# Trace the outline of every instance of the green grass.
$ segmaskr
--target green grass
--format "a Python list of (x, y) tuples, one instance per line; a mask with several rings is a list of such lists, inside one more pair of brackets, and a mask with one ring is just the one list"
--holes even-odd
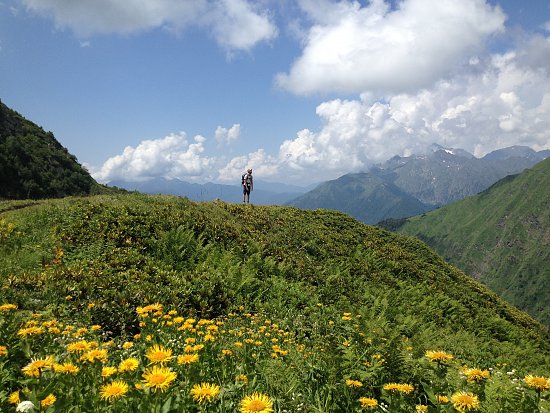
[(400, 232), (419, 237), (439, 252), (447, 260), (488, 286), (511, 303), (528, 312), (550, 328), (550, 287), (547, 280), (550, 272), (550, 159), (519, 175), (506, 178), (482, 193), (423, 215), (411, 218), (399, 228)]
[[(27, 397), (37, 402), (53, 391), (59, 400), (49, 410), (68, 411), (68, 403), (60, 393), (60, 377), (49, 371), (41, 378), (29, 378), (20, 370), (34, 358), (52, 355), (58, 363), (66, 356), (66, 345), (78, 339), (72, 333), (21, 337), (16, 334), (35, 312), (66, 325), (102, 327), (99, 334), (86, 333), (86, 339), (102, 343), (114, 340), (106, 365), (111, 365), (127, 355), (120, 346), (139, 334), (182, 353), (179, 333), (155, 326), (157, 322), (140, 319), (135, 308), (157, 302), (185, 317), (237, 323), (243, 331), (251, 326), (235, 321), (232, 314), (245, 314), (274, 323), (289, 335), (288, 355), (273, 358), (262, 345), (261, 359), (240, 358), (231, 362), (219, 356), (219, 351), (235, 342), (228, 329), (217, 336), (216, 347), (205, 348), (204, 356), (212, 361), (156, 399), (148, 393), (131, 390), (118, 409), (136, 411), (182, 411), (198, 411), (199, 406), (187, 395), (193, 385), (206, 380), (222, 387), (222, 398), (203, 411), (234, 411), (248, 391), (260, 391), (272, 396), (275, 411), (347, 412), (360, 410), (359, 397), (372, 397), (396, 412), (413, 411), (418, 404), (430, 405), (430, 411), (454, 411), (433, 401), (436, 391), (449, 396), (460, 390), (476, 392), (482, 400), (482, 412), (514, 406), (520, 410), (547, 403), (523, 382), (525, 375), (549, 375), (550, 343), (543, 327), (449, 264), (418, 240), (362, 224), (344, 214), (322, 210), (304, 211), (293, 208), (228, 204), (222, 202), (198, 203), (175, 197), (130, 194), (42, 201), (38, 203), (0, 203), (0, 280), (0, 303), (16, 304), (18, 311), (0, 315), (8, 356), (0, 359), (1, 409), (11, 411), (6, 399), (11, 392), (28, 387)], [(75, 378), (74, 386), (91, 396), (73, 411), (113, 411), (116, 406), (102, 401), (98, 394), (102, 381), (95, 369)], [(482, 389), (467, 383), (460, 373), (464, 366), (493, 370)], [(453, 363), (445, 368), (426, 359), (425, 351), (442, 349), (454, 355)], [(411, 384), (415, 390), (409, 395), (393, 395), (382, 388), (390, 382)], [(236, 390), (233, 374), (243, 369), (256, 379), (247, 387)], [(141, 361), (151, 342), (136, 340), (135, 354)], [(134, 386), (147, 366), (142, 364), (138, 375), (124, 379)], [(360, 380), (364, 386), (358, 390), (345, 384), (347, 379)]]

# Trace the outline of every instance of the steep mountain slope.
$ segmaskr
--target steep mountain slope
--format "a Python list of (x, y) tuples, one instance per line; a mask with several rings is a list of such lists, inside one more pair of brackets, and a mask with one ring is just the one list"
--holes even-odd
[(60, 145), (51, 132), (47, 132), (9, 108), (0, 101), (0, 199), (20, 199), (29, 198), (34, 199), (89, 194), (97, 184), (90, 175), (65, 148)]
[(507, 175), (518, 173), (544, 159), (529, 147), (522, 151), (505, 152), (510, 156), (493, 157), (489, 156), (480, 159), (472, 156), (465, 156), (463, 151), (439, 149), (429, 155), (404, 158), (393, 157), (375, 172), (391, 181), (403, 191), (417, 198), (424, 203), (435, 206), (441, 206), (480, 192)]
[[(38, 403), (51, 392), (57, 397), (56, 411), (109, 412), (117, 402), (121, 411), (198, 411), (201, 407), (188, 394), (199, 383), (218, 385), (222, 392), (207, 408), (213, 411), (238, 411), (242, 399), (253, 392), (271, 395), (275, 411), (361, 412), (362, 397), (372, 404), (385, 403), (391, 412), (410, 412), (419, 404), (440, 412), (438, 394), (450, 399), (460, 391), (475, 392), (484, 411), (529, 411), (548, 406), (522, 378), (550, 373), (550, 341), (542, 326), (442, 259), (420, 241), (359, 223), (345, 214), (328, 211), (307, 211), (286, 207), (247, 206), (217, 202), (197, 204), (182, 198), (134, 194), (41, 201), (0, 202), (0, 283), (0, 318), (3, 322), (0, 407), (9, 412), (8, 394), (18, 391)], [(171, 375), (162, 392), (142, 390), (155, 360)], [(44, 369), (44, 378), (29, 368), (41, 360), (72, 363), (81, 373), (69, 376)], [(128, 394), (112, 403), (100, 397), (111, 380), (123, 380), (118, 389), (128, 385)], [(464, 365), (482, 369), (492, 378), (480, 384), (465, 381)], [(135, 370), (114, 372), (112, 378), (102, 379), (131, 355)], [(400, 397), (387, 388), (400, 382), (407, 393)], [(73, 353), (79, 348), (94, 344), (89, 354)]]
[(388, 217), (400, 218), (423, 213), (431, 208), (412, 196), (405, 193), (393, 184), (375, 175), (364, 173), (345, 175), (335, 180), (321, 184), (313, 190), (291, 201), (291, 205), (299, 208), (310, 209), (320, 208), (338, 210), (349, 214), (362, 222), (373, 224)]
[[(514, 147), (503, 150), (494, 155), (479, 159), (461, 149), (446, 149), (434, 144), (428, 153), (409, 157), (395, 156), (379, 166), (371, 168), (367, 173), (346, 175), (338, 180), (330, 181), (288, 203), (290, 205), (308, 209), (325, 208), (347, 212), (359, 220), (371, 224), (390, 218), (396, 219), (417, 214), (480, 192), (507, 175), (518, 173), (545, 158), (544, 152), (539, 153), (527, 147)], [(398, 204), (399, 208), (393, 208), (392, 204)], [(393, 195), (387, 194), (389, 187)], [(341, 185), (342, 180), (346, 182), (345, 186)], [(375, 215), (371, 211), (380, 211)]]
[(546, 325), (550, 326), (550, 201), (550, 158), (518, 175), (506, 177), (482, 193), (436, 210), (419, 217), (410, 218), (398, 231), (416, 236), (425, 241), (448, 260), (487, 285), (507, 300), (528, 312)]

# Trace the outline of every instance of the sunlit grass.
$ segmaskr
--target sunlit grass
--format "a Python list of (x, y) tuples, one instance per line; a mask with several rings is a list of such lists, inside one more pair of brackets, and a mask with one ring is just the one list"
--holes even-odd
[[(549, 404), (544, 399), (550, 389), (550, 378), (531, 375), (520, 376), (509, 367), (484, 369), (465, 367), (456, 357), (442, 350), (428, 350), (419, 358), (410, 357), (412, 348), (408, 346), (409, 355), (408, 364), (415, 366), (416, 374), (409, 382), (396, 382), (389, 377), (381, 381), (375, 377), (384, 361), (380, 356), (368, 357), (369, 347), (375, 341), (380, 343), (370, 350), (374, 355), (388, 353), (383, 338), (374, 339), (372, 332), (362, 330), (361, 323), (351, 324), (351, 314), (325, 320), (332, 332), (325, 343), (299, 341), (292, 331), (280, 327), (277, 321), (243, 311), (215, 319), (199, 319), (181, 314), (174, 310), (167, 311), (159, 304), (136, 308), (142, 331), (129, 339), (121, 337), (110, 338), (103, 328), (83, 325), (80, 320), (58, 320), (41, 313), (20, 312), (13, 304), (0, 304), (0, 330), (5, 343), (0, 354), (0, 376), (11, 378), (9, 387), (0, 392), (0, 406), (7, 411), (23, 411), (33, 404), (34, 410), (53, 411), (108, 412), (114, 411), (165, 412), (175, 411), (228, 412), (317, 411), (323, 404), (327, 411), (434, 412), (507, 411), (512, 405), (516, 412), (534, 412)], [(333, 358), (326, 354), (326, 344), (347, 336), (348, 342), (335, 352), (341, 356)], [(311, 373), (323, 368), (339, 375), (323, 381), (311, 379)], [(283, 386), (274, 379), (273, 368), (287, 374), (288, 382)], [(364, 354), (351, 362), (353, 367), (339, 363), (351, 354)], [(33, 326), (33, 334), (19, 334)]]

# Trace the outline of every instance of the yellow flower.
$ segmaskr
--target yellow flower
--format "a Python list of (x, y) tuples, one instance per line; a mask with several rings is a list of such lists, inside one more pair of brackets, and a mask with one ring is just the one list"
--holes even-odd
[(481, 381), (485, 379), (489, 378), (490, 374), (488, 370), (484, 370), (473, 368), (466, 368), (464, 371), (465, 376), (467, 377), (467, 381), (470, 382), (474, 382)]
[(117, 368), (115, 367), (109, 366), (105, 366), (104, 368), (103, 366), (101, 373), (101, 377), (105, 378), (109, 377), (117, 372)]
[(224, 356), (232, 356), (233, 354), (233, 352), (231, 350), (227, 349), (222, 349), (221, 351)]
[(20, 391), (18, 390), (11, 393), (8, 398), (8, 403), (16, 405), (20, 403), (21, 402), (20, 395)]
[(415, 408), (416, 412), (423, 413), (427, 412), (428, 410), (428, 406), (426, 405), (416, 405)]
[(194, 385), (190, 392), (194, 400), (199, 403), (210, 402), (218, 395), (220, 391), (220, 387), (214, 384), (206, 383), (203, 383)]
[(160, 345), (155, 345), (148, 349), (145, 356), (153, 363), (165, 363), (173, 358), (171, 349), (167, 349)]
[(378, 404), (377, 400), (373, 398), (363, 397), (359, 398), (359, 400), (361, 407), (362, 408), (370, 410), (373, 410), (377, 408)]
[(42, 400), (41, 401), (40, 403), (43, 408), (53, 405), (57, 399), (56, 399), (55, 395), (54, 395), (50, 393), (49, 395)]
[(151, 368), (146, 370), (142, 375), (143, 379), (144, 387), (149, 388), (155, 391), (162, 391), (166, 390), (177, 377), (177, 374), (170, 369), (171, 368), (154, 366)]
[(425, 356), (427, 358), (431, 361), (433, 361), (445, 363), (450, 361), (455, 357), (443, 351), (435, 350), (437, 351), (433, 351), (429, 350), (431, 351), (426, 351)]
[(0, 313), (5, 313), (11, 310), (17, 309), (17, 305), (7, 303), (5, 304), (0, 305)]
[(25, 337), (33, 335), (38, 335), (42, 334), (44, 330), (43, 329), (42, 327), (31, 326), (29, 327), (23, 328), (18, 331), (17, 334), (19, 336)]
[(399, 392), (407, 394), (411, 393), (414, 389), (414, 386), (407, 384), (392, 383), (388, 383), (383, 386), (383, 389), (390, 392)]
[(32, 359), (31, 362), (21, 369), (26, 376), (38, 378), (43, 370), (51, 369), (54, 364), (54, 360), (52, 356), (49, 356), (43, 359)]
[(122, 346), (123, 349), (128, 349), (134, 346), (133, 342), (125, 342)]
[(8, 350), (6, 346), (0, 346), (0, 357), (4, 357), (8, 355)]
[(449, 398), (445, 395), (437, 395), (437, 402), (441, 404), (445, 404), (449, 402)]
[(55, 363), (53, 367), (54, 367), (54, 371), (57, 373), (68, 374), (77, 374), (80, 370), (80, 368), (71, 363), (67, 363), (59, 364)]
[(241, 402), (240, 413), (268, 413), (273, 412), (273, 403), (270, 397), (262, 393), (256, 392), (251, 395), (249, 395), (242, 399)]
[(177, 363), (181, 365), (185, 365), (194, 363), (198, 361), (199, 359), (199, 355), (195, 353), (191, 354), (189, 354), (181, 355), (177, 357)]
[(359, 388), (363, 386), (363, 383), (360, 381), (351, 379), (347, 379), (346, 381), (346, 385), (350, 387), (357, 388)]
[(525, 383), (530, 387), (540, 391), (545, 390), (549, 390), (550, 388), (550, 378), (548, 378), (541, 376), (537, 376), (527, 375), (524, 379)]
[(67, 351), (73, 353), (83, 353), (90, 350), (92, 347), (90, 343), (84, 340), (79, 341), (68, 344), (67, 346)]
[(91, 363), (95, 361), (106, 362), (107, 360), (107, 355), (108, 353), (106, 349), (92, 349), (82, 355), (80, 358), (81, 361), (87, 361)]
[(247, 375), (243, 374), (239, 374), (241, 375), (237, 375), (235, 380), (238, 382), (248, 383), (248, 379)]
[(128, 371), (132, 371), (136, 370), (139, 365), (139, 361), (135, 358), (128, 358), (126, 359), (121, 361), (118, 368), (119, 372), (123, 373)]
[(91, 327), (91, 331), (97, 331), (101, 330), (101, 326), (99, 325), (94, 325)]
[(103, 385), (100, 389), (100, 397), (102, 400), (106, 400), (110, 402), (118, 399), (123, 396), (127, 393), (129, 388), (127, 384), (121, 380), (117, 380), (119, 381), (114, 381), (108, 384)]
[(479, 407), (479, 400), (477, 396), (473, 394), (461, 391), (455, 393), (451, 396), (451, 400), (454, 407), (456, 409), (461, 413), (470, 411), (471, 410), (477, 410)]

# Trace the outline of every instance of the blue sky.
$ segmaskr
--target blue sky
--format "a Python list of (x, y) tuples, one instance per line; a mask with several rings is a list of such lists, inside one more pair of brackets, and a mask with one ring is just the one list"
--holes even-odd
[(480, 156), (494, 149), (519, 144), (539, 150), (550, 148), (550, 3), (546, 0), (404, 0), (400, 1), (266, 0), (0, 0), (0, 100), (52, 133), (101, 183), (116, 179), (143, 180), (159, 177), (197, 182), (238, 183), (242, 171), (252, 166), (258, 179), (304, 185), (363, 170), (394, 155), (410, 155), (435, 142), (448, 147), (460, 147)]

